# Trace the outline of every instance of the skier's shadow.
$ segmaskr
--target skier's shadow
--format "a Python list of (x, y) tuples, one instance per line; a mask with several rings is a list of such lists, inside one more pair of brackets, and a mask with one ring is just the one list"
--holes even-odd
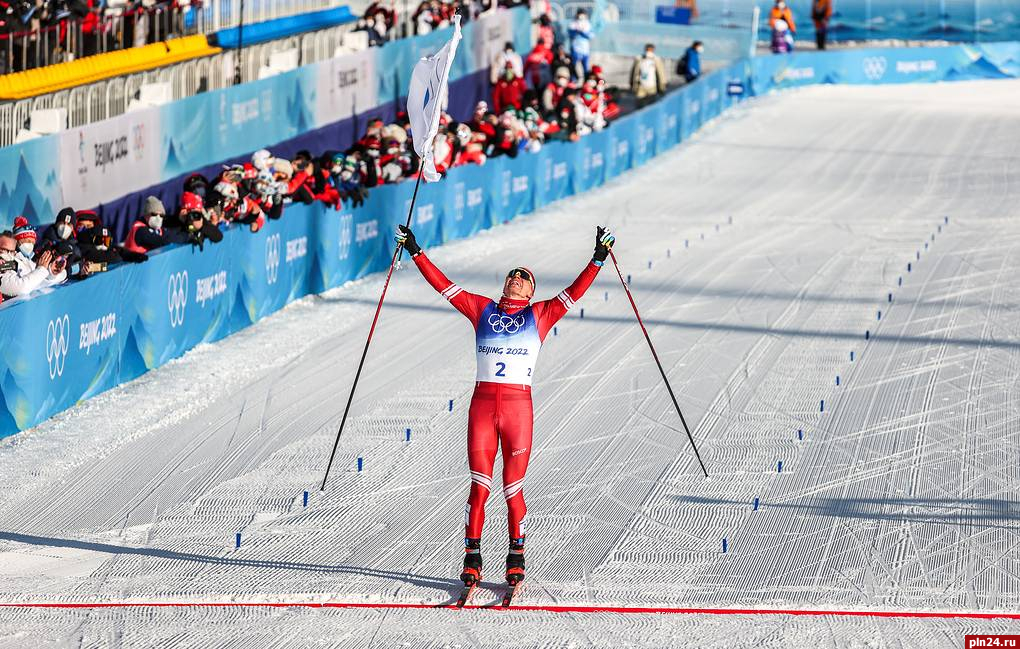
[(222, 557), (154, 548), (136, 547), (32, 535), (13, 532), (0, 531), (0, 539), (38, 546), (76, 549), (115, 555), (127, 555), (169, 560), (248, 568), (290, 570), (334, 574), (359, 575), (401, 581), (412, 585), (443, 590), (452, 595), (459, 592), (462, 585), (459, 579), (433, 577), (404, 572), (389, 571), (355, 566), (334, 565), (287, 561)]

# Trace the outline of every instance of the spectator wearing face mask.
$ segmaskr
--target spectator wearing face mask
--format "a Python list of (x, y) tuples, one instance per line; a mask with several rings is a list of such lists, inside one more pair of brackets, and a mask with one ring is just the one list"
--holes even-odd
[(42, 234), (40, 245), (43, 248), (54, 245), (58, 242), (70, 240), (73, 236), (76, 219), (75, 211), (72, 208), (66, 207), (59, 211), (53, 223), (45, 228)]
[(570, 56), (575, 67), (573, 78), (583, 78), (587, 75), (589, 66), (590, 44), (593, 35), (591, 24), (584, 9), (578, 9), (575, 20), (571, 22), (568, 32), (570, 43)]
[(150, 251), (170, 244), (187, 242), (187, 238), (178, 231), (164, 229), (163, 224), (166, 213), (163, 203), (157, 198), (152, 195), (145, 199), (143, 214), (133, 223), (123, 246), (124, 250), (134, 254), (144, 255)]
[(506, 42), (502, 51), (496, 54), (490, 67), (490, 82), (494, 85), (504, 77), (506, 67), (509, 64), (517, 77), (524, 77), (524, 71), (523, 62), (520, 55), (515, 50), (512, 42)]
[(37, 234), (34, 228), (29, 224), (27, 219), (21, 215), (15, 218), (13, 233), (17, 243), (17, 251), (28, 259), (33, 259), (36, 251)]
[(704, 47), (701, 41), (694, 41), (691, 46), (686, 49), (684, 55), (678, 60), (676, 70), (677, 74), (685, 79), (687, 83), (692, 82), (701, 76), (701, 67), (700, 56), (704, 51)]
[(547, 84), (542, 96), (542, 109), (547, 116), (556, 112), (564, 93), (570, 86), (570, 71), (565, 67), (561, 67), (556, 70), (554, 79), (551, 83)]
[(498, 81), (493, 90), (493, 107), (496, 113), (502, 113), (507, 107), (520, 108), (523, 95), (527, 88), (522, 78), (516, 74), (510, 62), (507, 62), (504, 72), (503, 77)]
[(18, 297), (28, 295), (36, 290), (57, 284), (66, 280), (66, 258), (48, 250), (39, 253), (38, 263), (18, 251), (18, 241), (14, 232), (5, 231), (0, 234), (0, 294), (5, 297)]
[(666, 78), (665, 71), (662, 61), (655, 53), (654, 45), (650, 43), (645, 46), (644, 54), (634, 60), (631, 72), (631, 89), (638, 101), (639, 106), (654, 100), (666, 90)]

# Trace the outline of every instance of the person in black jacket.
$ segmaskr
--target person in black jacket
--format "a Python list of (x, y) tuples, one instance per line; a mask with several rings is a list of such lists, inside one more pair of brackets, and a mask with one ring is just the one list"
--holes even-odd
[(181, 233), (186, 241), (196, 245), (201, 249), (206, 241), (217, 243), (223, 240), (223, 233), (219, 228), (211, 223), (207, 217), (204, 200), (199, 195), (186, 190), (182, 195), (180, 208), (173, 218), (168, 218), (165, 225), (169, 229), (176, 230)]

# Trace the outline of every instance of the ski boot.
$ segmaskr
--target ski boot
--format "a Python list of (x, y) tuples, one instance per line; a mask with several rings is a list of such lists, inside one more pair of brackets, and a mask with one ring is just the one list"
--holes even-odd
[(524, 543), (524, 537), (517, 539), (511, 539), (509, 551), (506, 561), (506, 581), (511, 586), (515, 586), (524, 580), (525, 572)]
[(465, 538), (465, 553), (462, 573), (460, 577), (466, 586), (470, 586), (480, 581), (481, 579), (482, 559), (480, 553), (480, 539), (473, 539)]

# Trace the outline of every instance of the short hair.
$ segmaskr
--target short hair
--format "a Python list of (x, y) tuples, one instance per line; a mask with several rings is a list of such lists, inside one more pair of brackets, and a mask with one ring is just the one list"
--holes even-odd
[(645, 50), (649, 50), (650, 49), (654, 50), (655, 49), (655, 45), (652, 43), (646, 43), (645, 46)]
[(5, 230), (1, 232), (0, 233), (0, 238), (10, 238), (14, 239), (15, 237), (13, 231), (9, 230)]

